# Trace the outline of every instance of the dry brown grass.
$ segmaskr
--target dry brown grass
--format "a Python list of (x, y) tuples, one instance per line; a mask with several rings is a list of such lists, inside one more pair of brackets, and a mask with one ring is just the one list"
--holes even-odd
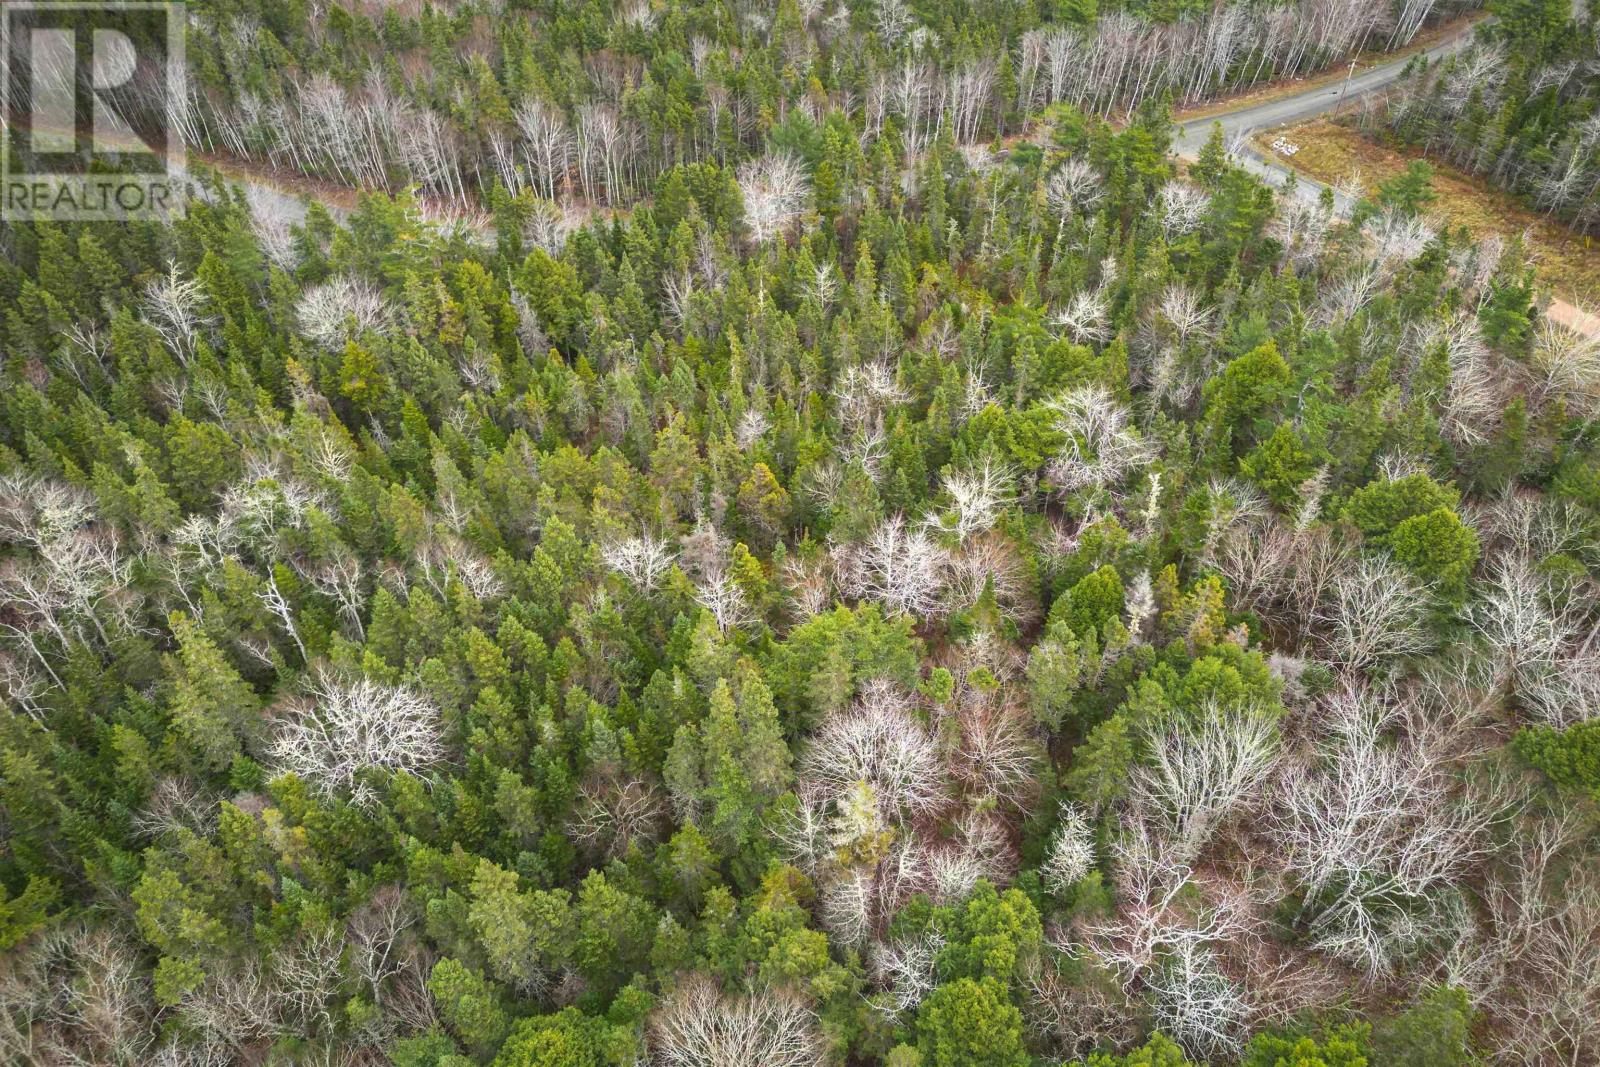
[[(1600, 240), (1568, 232), (1564, 225), (1524, 207), (1515, 197), (1435, 159), (1428, 160), (1434, 171), (1432, 185), (1436, 198), (1430, 210), (1478, 235), (1497, 232), (1508, 237), (1523, 233), (1542, 284), (1558, 296), (1590, 307), (1600, 301)], [(1425, 158), (1418, 150), (1381, 144), (1352, 127), (1324, 118), (1258, 135), (1256, 148), (1299, 172), (1330, 185), (1353, 176), (1367, 194), (1406, 169), (1413, 160)], [(1269, 142), (1280, 136), (1300, 147), (1291, 158), (1274, 152)]]

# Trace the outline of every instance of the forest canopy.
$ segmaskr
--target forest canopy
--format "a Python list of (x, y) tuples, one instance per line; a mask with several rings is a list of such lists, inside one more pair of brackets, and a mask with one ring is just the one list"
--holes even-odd
[[(1216, 138), (1187, 166), (1170, 154), (1173, 103), (1411, 35), (1433, 10), (1412, 5), (879, 4), (605, 4), (193, 5), (198, 121), (239, 159), (288, 152), (301, 172), (367, 187), (348, 210), (267, 200), (201, 168), (187, 217), (167, 223), (24, 223), (0, 231), (0, 1059), (26, 1064), (786, 1067), (1363, 1067), (1587, 1063), (1600, 1056), (1600, 422), (1600, 342), (1546, 320), (1519, 243), (1470, 239), (1401, 183), (1341, 215), (1332, 198), (1265, 186)], [(1211, 60), (1149, 49), (1226, 18), (1298, 41)], [(1103, 80), (1071, 58), (1137, 28), (1126, 71)], [(1340, 39), (1299, 33), (1340, 13)], [(366, 126), (385, 98), (402, 127)], [(883, 88), (918, 55), (907, 94)]]

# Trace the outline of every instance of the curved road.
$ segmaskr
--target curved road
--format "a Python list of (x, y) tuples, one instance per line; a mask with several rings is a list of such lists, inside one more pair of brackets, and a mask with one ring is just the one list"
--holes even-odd
[[(1481, 20), (1458, 26), (1450, 35), (1423, 50), (1382, 62), (1331, 83), (1321, 83), (1302, 92), (1187, 121), (1177, 126), (1173, 143), (1176, 152), (1185, 159), (1194, 160), (1218, 123), (1222, 126), (1224, 143), (1236, 147), (1235, 162), (1277, 188), (1292, 172), (1290, 168), (1256, 150), (1249, 139), (1255, 131), (1301, 122), (1341, 107), (1365, 95), (1390, 87), (1413, 60), (1424, 56), (1430, 63), (1464, 48)], [(1295, 176), (1301, 195), (1313, 201), (1319, 197), (1324, 185), (1295, 172)], [(1346, 213), (1354, 206), (1350, 198), (1335, 192), (1337, 208)]]
[[(1384, 90), (1397, 81), (1409, 63), (1420, 56), (1434, 62), (1461, 49), (1470, 41), (1474, 30), (1487, 20), (1479, 20), (1459, 26), (1447, 37), (1415, 53), (1376, 64), (1345, 79), (1317, 85), (1302, 92), (1186, 121), (1176, 126), (1174, 148), (1179, 156), (1192, 161), (1209, 138), (1214, 124), (1222, 125), (1224, 143), (1233, 148), (1233, 162), (1264, 180), (1270, 186), (1281, 190), (1286, 179), (1293, 175), (1297, 194), (1311, 202), (1318, 199), (1325, 185), (1296, 171), (1274, 158), (1263, 154), (1251, 143), (1254, 132), (1302, 122), (1337, 109), (1369, 93)], [(1600, 314), (1585, 312), (1560, 298), (1552, 298), (1544, 312), (1550, 319), (1586, 336), (1600, 337)], [(1344, 215), (1355, 206), (1352, 198), (1334, 189), (1335, 208)]]
[[(1260, 153), (1251, 143), (1252, 132), (1303, 121), (1336, 109), (1367, 94), (1387, 88), (1395, 82), (1412, 60), (1424, 56), (1431, 63), (1464, 47), (1483, 20), (1475, 20), (1458, 26), (1446, 37), (1420, 51), (1378, 63), (1341, 80), (1320, 83), (1297, 94), (1275, 98), (1183, 122), (1176, 127), (1173, 146), (1179, 156), (1192, 161), (1209, 138), (1213, 126), (1221, 123), (1225, 145), (1236, 146), (1234, 161), (1278, 189), (1293, 172), (1298, 194), (1314, 202), (1325, 186)], [(249, 163), (237, 162), (227, 168), (225, 178), (248, 189), (257, 204), (275, 209), (294, 222), (304, 217), (306, 194), (290, 191), (253, 170)], [(1557, 298), (1546, 309), (1547, 316), (1581, 333), (1600, 337), (1600, 315), (1588, 314)], [(348, 209), (326, 197), (317, 197), (338, 219), (348, 214)], [(1335, 205), (1342, 214), (1354, 207), (1351, 198), (1335, 190)]]
[[(1425, 49), (1369, 67), (1345, 81), (1318, 85), (1296, 94), (1212, 114), (1177, 125), (1173, 147), (1181, 157), (1193, 160), (1209, 137), (1213, 124), (1222, 123), (1225, 144), (1233, 145), (1237, 139), (1242, 146), (1237, 162), (1277, 186), (1291, 170), (1261, 156), (1247, 143), (1251, 131), (1303, 121), (1394, 83), (1411, 60), (1422, 55), (1432, 61), (1462, 48), (1481, 19), (1457, 26), (1448, 36)], [(260, 171), (252, 160), (229, 159), (220, 169), (227, 180), (246, 189), (257, 203), (281, 211), (294, 222), (304, 216), (306, 198), (320, 200), (337, 218), (346, 215), (349, 208), (313, 191), (301, 191), (285, 187)], [(1321, 184), (1297, 175), (1301, 187), (1314, 200), (1320, 192)], [(1340, 208), (1348, 210), (1349, 203), (1342, 203)]]

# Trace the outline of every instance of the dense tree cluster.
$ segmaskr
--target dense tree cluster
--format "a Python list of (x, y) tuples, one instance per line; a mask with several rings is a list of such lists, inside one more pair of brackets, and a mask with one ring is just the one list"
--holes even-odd
[[(560, 3), (532, 0), (386, 6), (210, 0), (192, 5), (189, 52), (195, 68), (185, 122), (191, 144), (312, 175), (397, 191), (410, 184), (458, 204), (503, 198), (537, 214), (553, 202), (627, 206), (650, 192), (661, 169), (694, 161), (733, 166), (773, 148), (829, 160), (823, 183), (853, 192), (861, 178), (860, 133), (875, 141), (887, 131), (916, 153), (946, 131), (963, 145), (1014, 132), (1036, 107), (1064, 101), (1105, 114), (1166, 94), (1184, 101), (1317, 69), (1361, 49), (1405, 45), (1425, 23), (1477, 7), (1477, 0), (1301, 0), (1281, 5), (1160, 0), (972, 3), (966, 0), (911, 5), (899, 0), (827, 4), (813, 0), (761, 6), (702, 0), (664, 5), (635, 0)], [(761, 229), (762, 212), (751, 210), (751, 227)]]
[[(500, 201), (483, 227), (440, 221), (410, 193), (366, 195), (347, 219), (274, 217), (214, 184), (171, 226), (37, 223), (0, 229), (0, 1047), (7, 1062), (560, 1067), (882, 1063), (899, 1067), (1585, 1063), (1600, 1053), (1600, 873), (1594, 863), (1600, 693), (1600, 347), (1540, 320), (1519, 250), (1425, 222), (1402, 187), (1350, 217), (1264, 188), (1213, 144), (1180, 176), (1164, 109), (1147, 105), (1121, 130), (1058, 102), (1038, 143), (972, 146), (996, 121), (856, 129), (843, 117), (756, 119), (757, 87), (717, 105), (751, 153), (681, 153), (630, 212), (573, 227)], [(716, 18), (637, 7), (622, 22), (561, 8), (504, 69), (577, 81), (628, 63), (606, 35), (660, 44), (732, 78), (726, 38), (697, 51), (679, 22)], [(331, 6), (311, 25), (331, 54), (380, 27), (448, 56), (491, 24), (476, 10), (371, 19)], [(780, 6), (770, 48), (806, 58), (803, 11)], [(643, 184), (656, 148), (587, 179)], [(566, 35), (585, 42), (590, 67), (560, 61)], [(274, 50), (280, 14), (261, 14), (256, 44)]]
[(1496, 17), (1469, 49), (1411, 75), (1376, 119), (1387, 133), (1517, 193), (1535, 208), (1566, 220), (1574, 230), (1593, 233), (1600, 226), (1600, 26), (1595, 4), (1562, 0), (1495, 0), (1489, 5)]

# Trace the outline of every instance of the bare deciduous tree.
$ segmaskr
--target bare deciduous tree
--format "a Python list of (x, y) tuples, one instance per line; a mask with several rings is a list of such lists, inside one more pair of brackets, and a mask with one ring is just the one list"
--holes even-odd
[(993, 798), (1007, 805), (1021, 806), (1036, 793), (1038, 771), (1044, 760), (1044, 749), (1037, 736), (1032, 716), (1018, 709), (1000, 705), (971, 707), (959, 717), (960, 747), (955, 760), (958, 771), (978, 795)]
[(941, 595), (944, 584), (945, 552), (925, 530), (909, 527), (902, 516), (896, 515), (884, 521), (863, 544), (849, 546), (849, 553), (842, 553), (841, 574), (846, 590), (851, 596), (879, 603), (891, 614), (926, 616), (939, 614), (944, 605)]
[(947, 554), (944, 572), (944, 603), (951, 612), (975, 606), (986, 593), (992, 594), (994, 604), (1006, 618), (1020, 622), (1029, 617), (1037, 605), (1035, 591), (1014, 543), (1002, 533), (994, 531), (971, 538), (957, 550)]
[(1129, 414), (1102, 385), (1088, 385), (1064, 394), (1051, 405), (1056, 415), (1056, 429), (1067, 438), (1049, 470), (1056, 484), (1066, 491), (1117, 484), (1153, 458), (1154, 452), (1131, 424)]
[(1427, 623), (1427, 601), (1424, 591), (1394, 565), (1367, 557), (1335, 576), (1316, 612), (1317, 619), (1329, 627), (1329, 648), (1340, 661), (1355, 669), (1368, 669), (1391, 659), (1423, 653), (1433, 646), (1433, 635)]
[(903, 815), (925, 815), (937, 812), (947, 802), (944, 769), (931, 737), (903, 701), (883, 693), (873, 693), (854, 707), (831, 716), (813, 737), (800, 761), (800, 777), (838, 798), (859, 781), (871, 784), (884, 810)]
[[(1076, 960), (1070, 973), (1066, 974), (1051, 960), (1043, 957), (1027, 975), (1027, 996), (1023, 1004), (1024, 1016), (1030, 1030), (1069, 1057), (1083, 1057), (1108, 1044), (1121, 1046), (1133, 1044), (1136, 1036), (1135, 1023), (1138, 1013), (1115, 981), (1094, 965), (1092, 959)], [(1060, 946), (1063, 940), (1058, 934), (1048, 935), (1052, 944)]]
[(1436, 706), (1426, 706), (1400, 694), (1384, 699), (1348, 686), (1325, 699), (1319, 719), (1327, 730), (1312, 760), (1288, 764), (1280, 780), (1271, 829), (1289, 871), (1305, 888), (1301, 915), (1315, 946), (1376, 976), (1387, 971), (1419, 943), (1449, 928), (1451, 897), (1459, 876), (1486, 848), (1485, 832), (1500, 815), (1493, 807), (1461, 793), (1455, 786), (1455, 729)]
[(140, 966), (137, 949), (114, 929), (67, 923), (43, 931), (10, 949), (4, 975), (0, 975), (0, 1053), (8, 1062), (85, 1067), (143, 1063), (153, 1049), (156, 1034), (154, 997), (147, 971)]
[(649, 1036), (653, 1060), (665, 1067), (728, 1067), (737, 1063), (767, 1067), (812, 1067), (824, 1058), (824, 1045), (814, 1012), (795, 994), (782, 990), (759, 991), (749, 995), (724, 995), (710, 976), (686, 975), (664, 999), (650, 1021)]
[(382, 294), (365, 280), (346, 274), (307, 289), (295, 307), (300, 330), (311, 340), (325, 348), (336, 348), (349, 340), (368, 332), (383, 333), (393, 321), (393, 312)]
[(206, 835), (215, 825), (218, 812), (218, 799), (201, 792), (195, 783), (186, 778), (167, 776), (157, 782), (144, 808), (134, 816), (133, 823), (140, 834), (153, 838), (159, 838), (183, 830)]
[(227, 1050), (230, 1060), (252, 1043), (287, 1032), (281, 1013), (278, 989), (253, 958), (233, 967), (212, 969), (199, 986), (186, 993), (178, 1005), (176, 1014), (183, 1023), (203, 1039), (196, 1044), (219, 1046)]
[(1535, 382), (1538, 400), (1560, 399), (1579, 412), (1592, 415), (1600, 401), (1600, 333), (1584, 333), (1546, 317), (1541, 318), (1528, 361), (1538, 377)]
[(838, 872), (823, 885), (819, 895), (819, 919), (833, 940), (844, 946), (858, 948), (867, 944), (871, 937), (876, 917), (876, 895), (874, 891), (872, 870), (861, 867), (851, 867)]
[(1164, 290), (1157, 310), (1160, 317), (1171, 329), (1180, 344), (1193, 338), (1207, 336), (1211, 329), (1212, 311), (1201, 304), (1200, 299), (1193, 290), (1185, 286), (1175, 284)]
[[(1549, 724), (1562, 727), (1589, 717), (1600, 698), (1600, 628), (1591, 619), (1596, 605), (1578, 589), (1554, 587), (1520, 553), (1512, 550), (1494, 559), (1479, 599), (1471, 607), (1467, 618), (1483, 640), (1494, 684), (1508, 684), (1522, 706)], [(1520, 543), (1525, 547), (1534, 543), (1531, 538)]]
[(0, 475), (0, 538), (41, 551), (48, 545), (94, 521), (94, 500), (83, 490), (52, 480), (40, 479), (19, 470)]
[(1059, 309), (1051, 315), (1050, 324), (1066, 332), (1075, 343), (1088, 344), (1103, 342), (1110, 336), (1109, 317), (1109, 303), (1102, 291), (1086, 290), (1075, 294), (1065, 307)]
[(1051, 173), (1045, 184), (1045, 200), (1059, 215), (1068, 216), (1076, 212), (1091, 212), (1104, 195), (1102, 179), (1085, 159), (1072, 158), (1065, 161)]
[(695, 582), (694, 598), (697, 604), (710, 612), (719, 629), (724, 633), (755, 620), (757, 616), (741, 588), (734, 578), (726, 559), (720, 554), (699, 568), (700, 573)]
[(1095, 864), (1094, 833), (1085, 815), (1074, 805), (1062, 802), (1058, 811), (1058, 825), (1051, 838), (1049, 850), (1040, 871), (1046, 885), (1053, 893), (1063, 893), (1087, 875)]
[(1235, 1054), (1242, 1042), (1244, 1025), (1251, 1013), (1251, 1007), (1240, 985), (1222, 971), (1215, 953), (1189, 940), (1180, 942), (1147, 979), (1146, 994), (1159, 1029), (1170, 1035), (1190, 1052), (1209, 1058)]
[(1506, 1063), (1578, 1065), (1592, 1061), (1600, 1048), (1600, 1018), (1593, 1009), (1600, 996), (1600, 883), (1586, 854), (1589, 847), (1583, 817), (1569, 809), (1557, 817), (1543, 817), (1517, 828), (1502, 871), (1488, 881), (1483, 893), (1488, 929), (1481, 935), (1475, 930), (1461, 941), (1446, 977), (1467, 989), (1489, 1018), (1491, 1048)]
[(441, 598), (447, 597), (450, 582), (458, 582), (476, 599), (487, 602), (498, 598), (505, 593), (505, 583), (496, 571), (492, 562), (480, 555), (460, 537), (447, 533), (429, 538), (417, 547), (415, 561), (418, 576)]
[(367, 901), (350, 914), (346, 928), (347, 941), (350, 949), (348, 958), (351, 970), (370, 992), (374, 1003), (382, 1006), (387, 994), (386, 984), (406, 969), (410, 963), (404, 942), (406, 932), (415, 925), (418, 917), (401, 885), (389, 885), (378, 888)]
[(1222, 971), (1218, 959), (1219, 951), (1238, 942), (1256, 939), (1260, 923), (1251, 897), (1229, 887), (1200, 884), (1171, 849), (1162, 833), (1136, 817), (1124, 821), (1123, 831), (1110, 846), (1120, 906), (1111, 917), (1083, 924), (1084, 951), (1121, 979), (1126, 993), (1144, 992), (1152, 1010), (1174, 1037), (1198, 1055), (1210, 1056), (1234, 1050), (1242, 1036), (1242, 1025), (1252, 1010), (1247, 991)]
[(986, 456), (982, 461), (967, 469), (954, 471), (943, 476), (942, 481), (951, 506), (941, 514), (930, 516), (928, 521), (931, 526), (952, 532), (962, 541), (991, 528), (1014, 498), (1014, 478), (1011, 470)]
[(358, 775), (371, 768), (413, 772), (423, 771), (444, 759), (443, 725), (437, 709), (422, 695), (406, 687), (389, 686), (364, 678), (346, 682), (322, 671), (311, 682), (309, 700), (291, 705), (279, 719), (268, 753), (279, 772), (296, 774), (323, 792), (353, 791), (358, 799), (371, 797)]
[(607, 567), (619, 574), (636, 587), (646, 592), (652, 592), (661, 578), (669, 571), (676, 561), (676, 553), (667, 539), (652, 534), (647, 531), (638, 536), (619, 539), (602, 546), (601, 556)]
[(1163, 230), (1169, 238), (1187, 235), (1199, 228), (1209, 207), (1211, 197), (1202, 190), (1179, 182), (1171, 182), (1162, 187), (1159, 205), (1160, 219)]
[(204, 310), (208, 299), (198, 279), (182, 277), (176, 262), (171, 261), (166, 276), (150, 282), (146, 287), (143, 304), (146, 321), (157, 331), (180, 362), (186, 365), (193, 354), (195, 343), (212, 322)]
[(810, 189), (803, 168), (795, 158), (784, 154), (772, 154), (745, 164), (739, 169), (738, 182), (744, 200), (745, 222), (755, 243), (762, 244), (791, 230), (802, 216)]
[(886, 1014), (892, 1018), (914, 1009), (937, 986), (936, 961), (945, 939), (936, 929), (930, 929), (925, 935), (914, 939), (872, 945), (868, 958), (874, 978), (887, 992)]
[(1179, 862), (1192, 862), (1222, 820), (1250, 800), (1272, 772), (1278, 749), (1278, 726), (1267, 713), (1251, 708), (1233, 710), (1212, 704), (1201, 709), (1197, 716), (1182, 716), (1173, 726), (1148, 739), (1148, 759), (1136, 768), (1129, 785), (1133, 802), (1146, 812), (1169, 839), (1172, 857)]
[(617, 781), (607, 776), (588, 783), (580, 790), (569, 829), (574, 840), (607, 858), (626, 855), (634, 844), (648, 844), (658, 839), (667, 814), (667, 806), (659, 790), (649, 783), (636, 779)]
[(335, 1025), (334, 1000), (344, 981), (343, 962), (346, 945), (343, 932), (331, 923), (318, 929), (302, 932), (291, 941), (272, 952), (269, 958), (279, 1005), (285, 1017), (302, 1033), (325, 1032)]
[(797, 554), (789, 556), (784, 565), (783, 576), (793, 610), (803, 619), (812, 618), (827, 609), (832, 600), (832, 575), (831, 561), (826, 555), (818, 553), (814, 558), (807, 559)]
[(529, 97), (517, 108), (514, 117), (525, 142), (525, 151), (530, 167), (545, 197), (554, 201), (558, 190), (567, 180), (573, 143), (568, 124), (557, 109), (536, 98)]

